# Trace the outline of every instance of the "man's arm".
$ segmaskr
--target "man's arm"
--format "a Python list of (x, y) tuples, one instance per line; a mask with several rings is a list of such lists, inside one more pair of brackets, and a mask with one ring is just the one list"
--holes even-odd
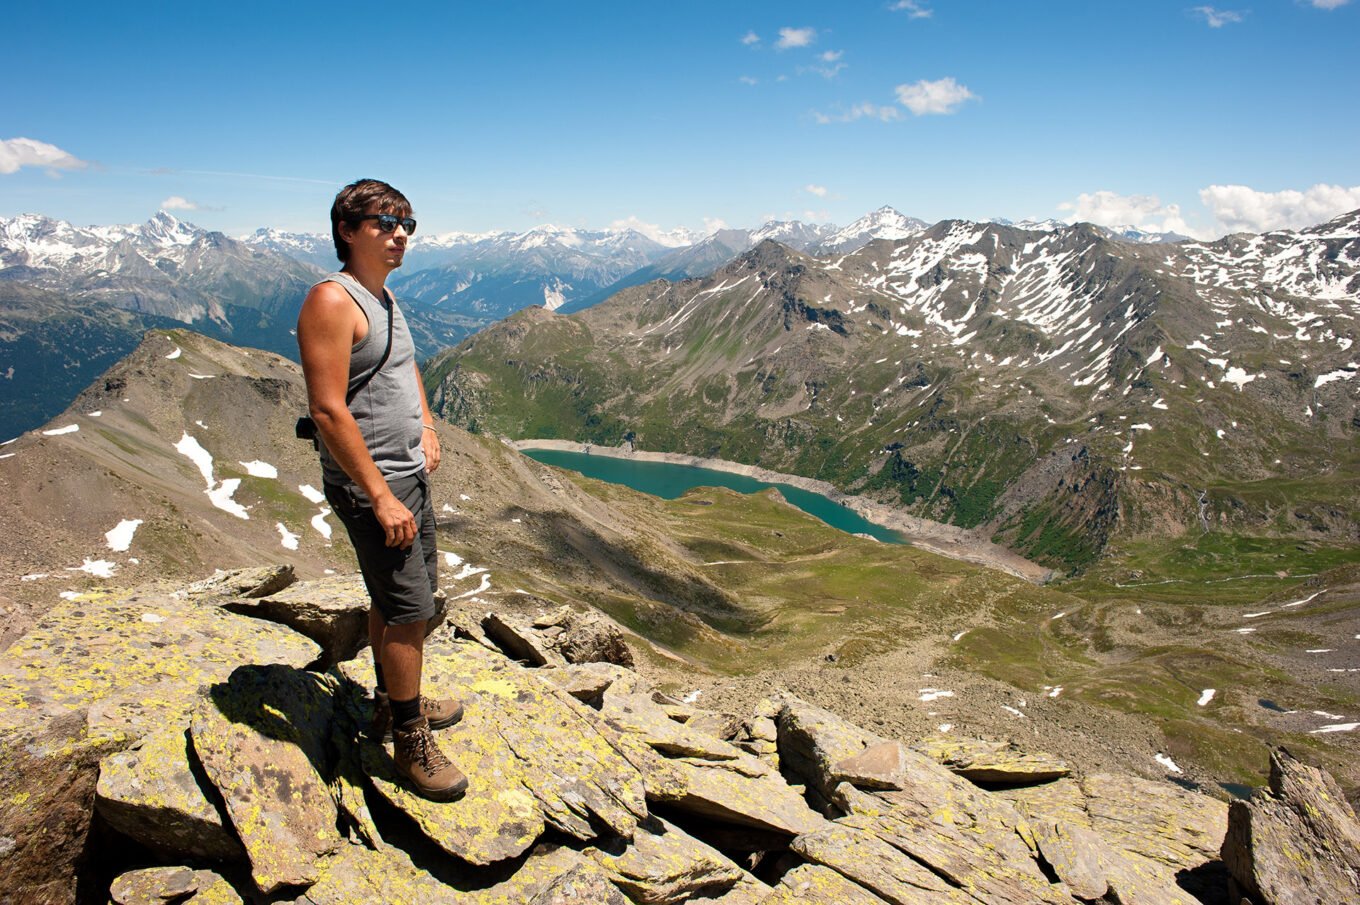
[(434, 420), (427, 401), (425, 389), (418, 365), (414, 365), (422, 409), (422, 447), (425, 457), (427, 471), (432, 474), (439, 466), (442, 452), (438, 436), (434, 429)]
[(298, 322), (297, 338), (308, 392), (309, 411), (327, 448), (340, 466), (370, 499), (376, 519), (386, 532), (386, 546), (408, 548), (417, 534), (413, 514), (392, 494), (375, 463), (346, 402), (351, 348), (362, 315), (344, 289), (332, 283), (322, 283), (312, 289), (303, 303)]

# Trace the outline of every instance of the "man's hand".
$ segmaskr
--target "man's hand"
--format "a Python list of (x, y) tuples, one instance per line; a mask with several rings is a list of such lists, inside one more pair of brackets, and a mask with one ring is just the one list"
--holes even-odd
[(422, 446), (426, 463), (426, 470), (433, 475), (439, 466), (441, 458), (441, 446), (438, 436), (432, 428), (422, 428)]
[(417, 533), (416, 521), (411, 511), (390, 492), (373, 500), (373, 513), (385, 533), (385, 543), (387, 547), (409, 548), (413, 543)]

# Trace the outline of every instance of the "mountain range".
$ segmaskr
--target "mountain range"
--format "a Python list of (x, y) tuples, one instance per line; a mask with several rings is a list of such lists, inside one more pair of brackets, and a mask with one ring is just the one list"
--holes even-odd
[(1083, 569), (1119, 540), (1217, 530), (1266, 531), (1355, 542), (1360, 522), (1356, 319), (1360, 314), (1360, 211), (1309, 229), (1233, 236), (1212, 243), (1130, 244), (1086, 223), (1045, 232), (963, 221), (944, 221), (905, 238), (875, 241), (841, 257), (813, 257), (768, 240), (704, 278), (639, 285), (568, 318), (538, 308), (522, 311), (435, 358), (426, 369), (436, 408), (454, 422), (512, 438), (557, 438), (727, 459), (821, 480), (920, 516), (969, 528), (1058, 569)]

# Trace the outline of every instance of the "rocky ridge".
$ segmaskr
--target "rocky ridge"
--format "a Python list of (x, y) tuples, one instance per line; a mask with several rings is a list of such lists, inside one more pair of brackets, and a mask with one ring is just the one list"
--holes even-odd
[[(1072, 776), (1069, 766), (1035, 752), (954, 738), (945, 746), (879, 737), (793, 696), (771, 698), (746, 715), (709, 712), (652, 690), (628, 667), (590, 658), (626, 659), (621, 635), (601, 618), (559, 610), (528, 620), (453, 603), (427, 645), (426, 681), (465, 699), (468, 715), (439, 738), (472, 778), (466, 797), (443, 805), (418, 798), (393, 776), (388, 747), (364, 737), (371, 673), (362, 657), (319, 671), (322, 653), (363, 601), (309, 609), (277, 607), (266, 621), (236, 612), (248, 600), (327, 600), (334, 591), (323, 582), (279, 588), (291, 575), (278, 567), (232, 573), (190, 586), (170, 584), (87, 594), (52, 611), (0, 660), (0, 889), (16, 901), (53, 902), (110, 898), (122, 904), (168, 901), (545, 903), (1048, 902), (1223, 902), (1228, 880), (1218, 854), (1230, 821), (1225, 803), (1171, 785), (1123, 776)], [(1229, 866), (1266, 863), (1278, 845), (1300, 845), (1301, 832), (1235, 848)], [(1332, 839), (1356, 838), (1355, 814), (1334, 799), (1326, 811)], [(1316, 810), (1307, 790), (1282, 780), (1271, 794), (1299, 814)], [(1299, 873), (1319, 892), (1345, 889), (1346, 877), (1304, 867)], [(506, 652), (511, 637), (543, 662), (535, 667)], [(1289, 900), (1253, 893), (1256, 905)], [(1320, 845), (1318, 864), (1335, 857)]]

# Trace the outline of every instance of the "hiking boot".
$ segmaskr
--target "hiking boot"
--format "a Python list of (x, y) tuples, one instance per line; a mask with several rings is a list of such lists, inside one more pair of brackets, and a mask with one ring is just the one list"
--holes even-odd
[[(459, 701), (452, 699), (435, 700), (422, 695), (420, 701), (421, 715), (427, 719), (432, 730), (438, 730), (456, 724), (463, 716), (463, 706)], [(392, 741), (392, 712), (388, 692), (375, 691), (374, 710), (369, 730), (370, 738), (380, 741)]]
[(463, 795), (468, 785), (467, 777), (442, 753), (436, 742), (427, 719), (421, 716), (417, 721), (394, 729), (394, 759), (398, 771), (410, 780), (419, 794), (426, 798), (437, 801), (448, 801)]

